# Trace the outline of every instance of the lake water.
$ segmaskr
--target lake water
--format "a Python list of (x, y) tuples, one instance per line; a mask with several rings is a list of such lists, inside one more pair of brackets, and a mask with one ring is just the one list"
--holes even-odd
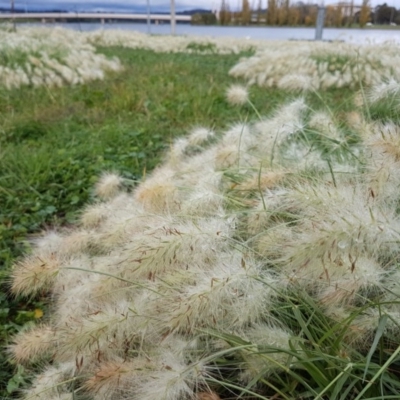
[[(201, 26), (193, 26), (189, 24), (176, 24), (176, 35), (185, 35), (222, 37), (226, 36), (242, 38), (277, 40), (313, 40), (315, 37), (315, 28), (259, 27), (241, 27)], [(340, 40), (352, 42), (362, 42), (369, 41), (380, 42), (390, 40), (394, 40), (400, 43), (400, 30), (356, 29), (347, 29), (325, 28), (323, 32), (323, 40)], [(57, 25), (72, 29), (86, 31), (101, 29), (116, 29), (148, 32), (147, 23), (73, 23), (55, 24), (51, 23), (46, 25), (51, 26)], [(158, 24), (151, 23), (151, 34), (170, 34), (170, 23)], [(42, 22), (29, 25), (38, 25), (43, 26)]]

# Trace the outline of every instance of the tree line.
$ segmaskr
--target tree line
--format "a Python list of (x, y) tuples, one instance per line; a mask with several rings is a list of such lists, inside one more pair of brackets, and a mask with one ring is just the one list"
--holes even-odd
[[(306, 3), (301, 1), (293, 2), (290, 0), (252, 0), (251, 4), (249, 0), (242, 0), (241, 9), (238, 11), (231, 11), (228, 0), (222, 0), (220, 8), (219, 20), (222, 25), (227, 25), (232, 24), (239, 25), (262, 24), (277, 26), (315, 26), (318, 10), (318, 4)], [(354, 0), (339, 3), (326, 6), (325, 21), (325, 26), (332, 27), (341, 27), (352, 26), (356, 24), (362, 27), (368, 24), (400, 24), (400, 11), (393, 7), (389, 6), (385, 3), (372, 8), (370, 0), (362, 0), (362, 4), (355, 4)]]

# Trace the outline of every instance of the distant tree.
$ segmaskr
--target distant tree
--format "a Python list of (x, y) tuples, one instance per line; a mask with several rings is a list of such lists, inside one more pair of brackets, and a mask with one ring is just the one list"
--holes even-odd
[(369, 4), (369, 0), (363, 0), (362, 6), (360, 12), (359, 21), (360, 27), (364, 27), (370, 20), (371, 9)]
[(298, 1), (295, 6), (299, 12), (299, 24), (301, 25), (305, 25), (310, 26), (315, 25), (316, 21), (317, 11), (318, 9), (316, 5), (309, 2), (310, 3), (305, 3), (302, 1)]
[(354, 0), (351, 0), (350, 5), (350, 9), (347, 21), (347, 25), (350, 26), (354, 23)]
[(304, 2), (300, 1), (296, 3), (295, 6), (299, 13), (299, 23), (300, 25), (304, 25), (304, 21), (306, 13), (306, 6)]
[(308, 4), (306, 8), (306, 15), (304, 19), (304, 24), (307, 26), (315, 26), (317, 17), (318, 9), (318, 7), (317, 6), (312, 4)]
[(267, 15), (266, 19), (266, 23), (269, 25), (275, 25), (277, 21), (277, 4), (276, 0), (268, 0)]
[(330, 5), (329, 4), (326, 8), (325, 19), (325, 26), (330, 27), (334, 26), (335, 20), (335, 15), (336, 11), (334, 6)]
[(395, 21), (397, 16), (398, 11), (393, 7), (387, 5), (387, 3), (384, 3), (384, 4), (376, 6), (374, 10), (374, 22), (378, 24), (390, 24), (390, 23)]
[(252, 14), (250, 5), (248, 0), (242, 0), (241, 20), (242, 25), (249, 25), (251, 21), (251, 14)]
[(191, 16), (191, 24), (196, 25), (214, 25), (217, 23), (217, 19), (214, 13), (206, 12), (208, 13), (196, 13)]
[(229, 4), (226, 0), (222, 0), (220, 8), (219, 18), (220, 20), (220, 24), (222, 25), (226, 25), (230, 23), (231, 22), (232, 16), (229, 6)]
[(257, 12), (257, 24), (260, 24), (261, 23), (262, 15), (262, 0), (260, 0), (258, 1)]
[(339, 2), (338, 4), (335, 8), (334, 21), (334, 25), (337, 27), (342, 27), (343, 25), (343, 8), (341, 4)]
[(288, 19), (288, 15), (290, 3), (290, 0), (280, 0), (278, 4), (278, 18), (277, 16), (278, 21), (278, 25), (282, 26), (287, 24)]
[(287, 25), (290, 26), (296, 26), (300, 24), (300, 21), (301, 13), (298, 7), (294, 6), (290, 6), (288, 10), (287, 21)]

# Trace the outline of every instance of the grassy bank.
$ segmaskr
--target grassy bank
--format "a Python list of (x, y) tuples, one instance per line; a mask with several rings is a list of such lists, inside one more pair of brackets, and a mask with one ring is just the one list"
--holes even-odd
[[(232, 55), (168, 54), (109, 46), (98, 50), (105, 55), (118, 57), (125, 69), (121, 72), (109, 72), (104, 80), (57, 88), (39, 87), (26, 87), (0, 92), (0, 108), (2, 116), (0, 128), (0, 259), (2, 263), (3, 293), (7, 290), (6, 277), (13, 263), (30, 247), (28, 239), (34, 239), (42, 231), (70, 227), (77, 222), (83, 206), (93, 201), (93, 186), (103, 171), (117, 171), (123, 177), (126, 188), (131, 189), (163, 161), (166, 152), (177, 138), (185, 135), (195, 127), (213, 129), (219, 135), (233, 124), (258, 121), (259, 114), (268, 116), (280, 106), (298, 97), (298, 92), (254, 86), (250, 88), (251, 102), (240, 108), (229, 105), (225, 95), (227, 87), (236, 80), (227, 73), (246, 53)], [(281, 373), (272, 374), (270, 381), (263, 376), (264, 363), (255, 362), (256, 373), (239, 388), (234, 369), (242, 356), (250, 363), (257, 352), (246, 338), (220, 331), (207, 332), (218, 343), (224, 340), (232, 349), (216, 346), (214, 350), (220, 355), (209, 363), (218, 373), (210, 373), (207, 385), (225, 398), (267, 398), (292, 399), (309, 398), (336, 399), (356, 398), (392, 398), (379, 395), (378, 380), (385, 393), (393, 393), (399, 386), (396, 369), (390, 376), (380, 374), (386, 363), (398, 355), (397, 338), (381, 340), (387, 318), (381, 318), (372, 347), (354, 351), (346, 342), (347, 329), (358, 315), (354, 314), (339, 325), (325, 314), (309, 293), (303, 292), (300, 303), (298, 294), (278, 296), (273, 314), (305, 340), (299, 344), (292, 342), (289, 352), (293, 363), (302, 356), (300, 369), (291, 370), (289, 361)], [(348, 124), (348, 117), (357, 108), (354, 101), (355, 89), (331, 89), (321, 91), (310, 91), (303, 95), (310, 112), (321, 111), (334, 115), (334, 122), (346, 132), (345, 145), (336, 139), (326, 141), (312, 129), (312, 123), (306, 118), (305, 125), (317, 148), (331, 152), (333, 143), (340, 150), (361, 140)], [(12, 334), (39, 321), (48, 321), (48, 291), (39, 290), (37, 295), (22, 299), (3, 294), (0, 298), (0, 339), (7, 344)], [(250, 195), (239, 192), (247, 176), (240, 171), (229, 171), (224, 178), (228, 193), (225, 206), (230, 210), (246, 208), (238, 224), (245, 224), (243, 215), (247, 218), (261, 186), (261, 171)], [(0, 378), (2, 396), (15, 395), (17, 389), (24, 386), (30, 372), (7, 361), (4, 354)], [(295, 207), (287, 211), (278, 210), (271, 218), (276, 222), (282, 222), (290, 227), (297, 223)], [(362, 375), (371, 387), (368, 397), (363, 397)], [(371, 110), (372, 118), (381, 119), (386, 110)], [(261, 360), (271, 360), (273, 349), (261, 353)], [(306, 184), (308, 176), (303, 175), (295, 181)], [(328, 186), (333, 189), (337, 183), (334, 176)], [(239, 243), (243, 238), (238, 234), (232, 239)], [(245, 270), (247, 260), (239, 262)], [(294, 116), (287, 113), (288, 122)], [(390, 109), (390, 117), (397, 114)]]

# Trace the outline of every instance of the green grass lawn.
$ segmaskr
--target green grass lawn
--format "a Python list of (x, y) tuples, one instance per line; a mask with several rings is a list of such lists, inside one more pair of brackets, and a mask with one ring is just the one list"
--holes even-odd
[[(237, 110), (225, 101), (225, 91), (233, 81), (227, 72), (243, 55), (214, 55), (158, 54), (149, 51), (108, 48), (99, 50), (107, 55), (119, 57), (125, 68), (122, 73), (108, 75), (106, 80), (79, 86), (53, 89), (25, 87), (14, 91), (0, 90), (0, 267), (2, 287), (0, 294), (0, 340), (2, 345), (7, 344), (11, 335), (25, 324), (34, 322), (43, 310), (46, 315), (46, 297), (40, 297), (28, 300), (15, 299), (7, 295), (7, 276), (14, 260), (29, 249), (28, 241), (44, 230), (75, 223), (81, 207), (91, 201), (91, 190), (100, 173), (105, 170), (117, 171), (134, 184), (161, 162), (164, 152), (175, 138), (183, 135), (196, 126), (210, 127), (217, 131), (239, 121), (253, 120), (258, 117), (250, 105)], [(352, 91), (344, 89), (315, 94), (307, 94), (307, 102), (315, 109), (329, 108), (340, 113), (353, 110)], [(294, 98), (295, 94), (275, 89), (263, 89), (255, 86), (250, 88), (252, 101), (261, 115), (268, 115), (277, 105)], [(0, 396), (10, 396), (15, 388), (23, 382), (23, 370), (16, 371), (3, 354), (0, 359)]]

